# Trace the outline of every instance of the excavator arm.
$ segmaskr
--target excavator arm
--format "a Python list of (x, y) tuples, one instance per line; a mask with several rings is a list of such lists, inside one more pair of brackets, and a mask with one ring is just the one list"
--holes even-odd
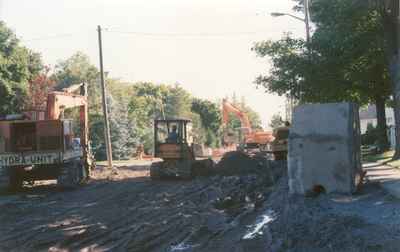
[(222, 115), (223, 125), (226, 125), (229, 121), (229, 113), (233, 113), (239, 119), (241, 123), (241, 127), (246, 129), (247, 133), (251, 133), (252, 131), (252, 129), (251, 124), (247, 115), (242, 111), (232, 104), (230, 103), (225, 99), (224, 98), (222, 105)]
[[(81, 144), (83, 151), (84, 156), (87, 161), (88, 159), (88, 146), (89, 142), (88, 137), (89, 133), (88, 126), (88, 116), (87, 93), (87, 87), (85, 83), (73, 85), (65, 89), (61, 92), (54, 91), (48, 94), (47, 103), (47, 120), (58, 120), (62, 115), (64, 110), (69, 108), (80, 107), (80, 114)], [(79, 94), (75, 94), (76, 91), (79, 91)]]

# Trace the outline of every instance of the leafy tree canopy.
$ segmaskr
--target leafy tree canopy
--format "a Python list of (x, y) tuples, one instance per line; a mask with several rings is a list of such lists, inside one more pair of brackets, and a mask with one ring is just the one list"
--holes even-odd
[(24, 106), (29, 80), (39, 73), (43, 68), (42, 60), (39, 54), (33, 52), (20, 44), (14, 33), (8, 28), (6, 26), (4, 22), (0, 21), (0, 98), (0, 114), (19, 113)]
[(386, 45), (383, 34), (382, 12), (367, 5), (354, 5), (353, 1), (345, 0), (332, 1), (326, 0), (314, 0), (311, 5), (311, 16), (316, 28), (309, 46), (301, 39), (295, 39), (287, 35), (279, 41), (265, 41), (256, 43), (253, 49), (258, 56), (271, 58), (272, 67), (268, 75), (260, 75), (256, 80), (257, 84), (265, 87), (268, 92), (300, 98), (304, 102), (321, 102), (352, 101), (364, 104), (373, 101), (378, 97), (387, 97), (390, 93), (390, 85), (388, 79), (388, 71), (386, 65), (385, 49)]

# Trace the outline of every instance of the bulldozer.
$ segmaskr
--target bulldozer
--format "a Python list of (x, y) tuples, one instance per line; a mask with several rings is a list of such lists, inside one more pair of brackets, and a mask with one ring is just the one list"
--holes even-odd
[(190, 120), (186, 119), (156, 119), (154, 122), (154, 156), (163, 160), (161, 161), (152, 163), (150, 170), (150, 176), (152, 180), (155, 180), (167, 178), (175, 178), (190, 179), (197, 176), (208, 175), (211, 173), (214, 166), (213, 160), (209, 158), (197, 159), (195, 153), (193, 139), (191, 135)]
[[(56, 179), (58, 184), (62, 187), (75, 187), (86, 182), (89, 177), (89, 172), (94, 166), (94, 160), (90, 150), (88, 137), (89, 133), (88, 125), (87, 89), (86, 84), (77, 84), (61, 91), (50, 92), (47, 97), (46, 111), (28, 111), (18, 115), (8, 115), (0, 119), (0, 188), (14, 191), (20, 189), (24, 182), (33, 183), (37, 180), (49, 180)], [(64, 119), (64, 109), (79, 107), (80, 114), (80, 137), (74, 137), (74, 120)]]

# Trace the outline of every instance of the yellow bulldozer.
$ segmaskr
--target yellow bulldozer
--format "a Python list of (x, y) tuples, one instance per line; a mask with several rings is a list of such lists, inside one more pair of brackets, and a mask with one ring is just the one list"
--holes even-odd
[(214, 165), (213, 159), (208, 158), (204, 159), (196, 159), (194, 148), (194, 145), (191, 134), (190, 125), (191, 121), (187, 119), (156, 119), (154, 122), (154, 156), (163, 160), (161, 161), (153, 163), (150, 168), (150, 175), (151, 179), (156, 180), (166, 178), (176, 178), (189, 179), (196, 176), (210, 174)]

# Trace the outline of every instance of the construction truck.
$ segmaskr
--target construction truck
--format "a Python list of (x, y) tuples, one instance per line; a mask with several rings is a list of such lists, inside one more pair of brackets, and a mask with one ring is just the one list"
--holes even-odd
[(242, 139), (238, 140), (245, 150), (258, 149), (261, 151), (269, 151), (269, 143), (273, 142), (274, 136), (273, 138), (272, 132), (268, 132), (260, 130), (253, 130), (247, 114), (235, 106), (224, 99), (222, 103), (222, 115), (223, 125), (225, 130), (224, 136), (224, 141), (230, 143), (227, 141), (225, 139), (229, 139), (229, 141), (232, 142), (232, 132), (228, 132), (226, 129), (226, 126), (229, 121), (229, 113), (233, 113), (239, 119), (241, 123), (240, 134)]
[[(5, 116), (0, 121), (0, 187), (16, 190), (22, 187), (24, 182), (32, 183), (37, 180), (47, 180), (56, 179), (59, 185), (65, 187), (75, 187), (87, 181), (89, 177), (89, 173), (94, 164), (89, 146), (88, 133), (87, 88), (85, 84), (77, 84), (60, 92), (54, 91), (49, 93), (47, 97), (46, 111), (31, 111), (18, 115)], [(64, 109), (79, 107), (80, 113), (80, 137), (75, 137), (73, 120), (63, 118)]]
[(288, 148), (289, 127), (289, 123), (285, 125), (287, 126), (279, 127), (273, 130), (274, 140), (271, 142), (270, 147), (270, 151), (274, 156), (275, 160), (287, 160)]
[(161, 161), (153, 163), (150, 168), (150, 175), (153, 180), (168, 178), (176, 178), (189, 179), (201, 175), (208, 175), (212, 170), (214, 163), (211, 159), (207, 158), (203, 159), (198, 159), (195, 155), (193, 139), (190, 128), (190, 120), (186, 119), (158, 119), (154, 121), (154, 156), (163, 160)]

